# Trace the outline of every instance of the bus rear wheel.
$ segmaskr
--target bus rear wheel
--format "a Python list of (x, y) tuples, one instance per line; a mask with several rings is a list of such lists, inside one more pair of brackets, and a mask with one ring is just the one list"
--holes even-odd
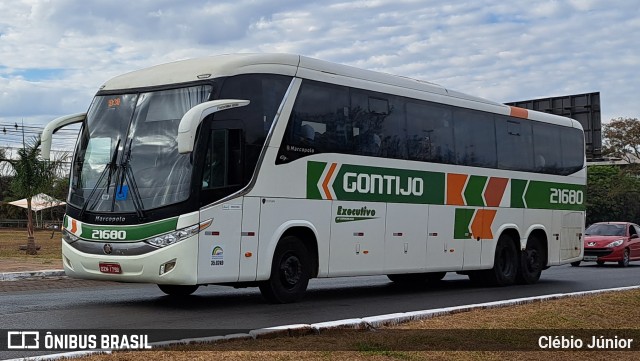
[(531, 284), (535, 283), (539, 280), (541, 273), (547, 262), (547, 258), (545, 249), (540, 241), (535, 237), (531, 236), (528, 241), (526, 248), (522, 253), (520, 259), (520, 266), (517, 275), (517, 281), (521, 284)]
[(518, 252), (513, 239), (508, 234), (502, 234), (499, 238), (495, 250), (494, 267), (491, 269), (484, 272), (480, 271), (480, 281), (488, 285), (497, 286), (507, 286), (515, 283), (518, 272), (519, 261)]
[(278, 245), (274, 254), (271, 270), (271, 274), (269, 280), (261, 282), (259, 288), (264, 298), (271, 303), (290, 303), (298, 301), (304, 296), (310, 277), (311, 271), (309, 253), (300, 239), (294, 236), (289, 236), (282, 239)]
[(182, 297), (183, 296), (189, 296), (197, 290), (199, 286), (197, 285), (165, 285), (159, 284), (158, 286), (161, 291), (170, 296)]

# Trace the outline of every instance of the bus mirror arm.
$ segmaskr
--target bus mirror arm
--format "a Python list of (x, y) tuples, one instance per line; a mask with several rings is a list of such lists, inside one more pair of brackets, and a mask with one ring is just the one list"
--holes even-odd
[(250, 100), (228, 99), (217, 100), (209, 101), (196, 105), (184, 114), (179, 123), (177, 139), (179, 153), (183, 154), (193, 152), (195, 141), (195, 137), (198, 127), (204, 118), (211, 114), (228, 109), (245, 106), (249, 104)]
[(44, 128), (41, 135), (41, 155), (44, 160), (50, 160), (50, 154), (52, 139), (52, 135), (56, 132), (61, 128), (71, 124), (82, 122), (86, 119), (86, 113), (78, 113), (64, 116), (55, 119), (49, 122)]

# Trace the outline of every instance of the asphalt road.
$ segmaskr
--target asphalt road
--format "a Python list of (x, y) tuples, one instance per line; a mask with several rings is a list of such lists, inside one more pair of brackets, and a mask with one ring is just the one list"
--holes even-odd
[[(599, 267), (588, 263), (579, 267), (561, 266), (546, 270), (537, 284), (524, 286), (498, 287), (474, 287), (467, 277), (449, 273), (441, 283), (407, 288), (399, 287), (383, 276), (376, 276), (312, 280), (304, 300), (296, 304), (278, 305), (265, 304), (257, 288), (237, 289), (220, 286), (201, 287), (194, 295), (186, 299), (178, 300), (166, 296), (154, 285), (56, 281), (49, 281), (54, 286), (0, 292), (0, 329), (200, 329), (219, 334), (228, 334), (230, 330), (246, 330), (288, 324), (310, 323), (478, 303), (524, 297), (640, 285), (640, 263), (633, 263), (627, 268), (620, 268), (613, 264)], [(0, 359), (15, 357), (14, 353), (0, 352)], [(55, 282), (61, 282), (57, 288)]]

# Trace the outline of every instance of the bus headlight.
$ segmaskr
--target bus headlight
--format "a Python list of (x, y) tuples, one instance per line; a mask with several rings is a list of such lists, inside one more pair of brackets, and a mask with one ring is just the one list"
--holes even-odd
[(79, 237), (78, 237), (72, 233), (63, 228), (61, 234), (62, 232), (62, 239), (69, 244), (79, 240)]
[(145, 240), (145, 242), (153, 246), (161, 248), (177, 243), (185, 239), (197, 234), (202, 230), (208, 227), (212, 222), (212, 220), (208, 220), (198, 224), (161, 235), (150, 238)]

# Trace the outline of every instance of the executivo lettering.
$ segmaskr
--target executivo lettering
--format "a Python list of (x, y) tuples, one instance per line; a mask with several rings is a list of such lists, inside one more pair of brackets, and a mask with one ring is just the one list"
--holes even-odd
[(376, 211), (375, 209), (370, 209), (365, 206), (358, 208), (346, 208), (338, 205), (337, 211), (337, 215), (335, 219), (335, 223), (340, 223), (373, 219), (375, 219)]

